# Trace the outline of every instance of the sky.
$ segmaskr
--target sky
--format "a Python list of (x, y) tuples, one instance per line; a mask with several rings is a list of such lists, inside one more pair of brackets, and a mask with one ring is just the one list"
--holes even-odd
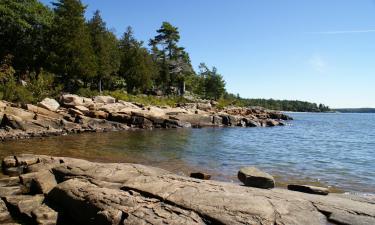
[[(181, 35), (180, 45), (185, 47), (191, 58), (194, 68), (198, 67), (199, 63), (204, 62), (209, 66), (215, 66), (224, 77), (229, 92), (248, 98), (267, 98), (309, 101), (328, 105), (333, 108), (348, 107), (375, 107), (375, 0), (312, 0), (308, 1), (292, 0), (173, 0), (161, 0), (157, 1), (147, 0), (81, 0), (87, 6), (86, 17), (90, 18), (95, 10), (99, 9), (108, 26), (120, 37), (128, 25), (132, 26), (136, 37), (146, 43), (153, 37), (163, 21), (167, 21), (178, 27)], [(41, 0), (48, 5), (52, 0)]]

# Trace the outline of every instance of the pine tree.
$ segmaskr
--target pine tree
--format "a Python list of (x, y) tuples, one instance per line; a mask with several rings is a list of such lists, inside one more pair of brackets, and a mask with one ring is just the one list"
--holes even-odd
[(95, 55), (90, 42), (90, 36), (85, 21), (84, 15), (85, 9), (80, 0), (58, 0), (58, 2), (53, 4), (55, 8), (55, 15), (52, 30), (52, 51), (51, 60), (53, 60), (55, 72), (60, 75), (68, 90), (73, 90), (82, 86), (87, 86), (90, 81), (95, 77), (96, 73)]
[(152, 87), (154, 78), (158, 71), (156, 66), (152, 58), (147, 49), (143, 47), (143, 42), (138, 41), (134, 38), (132, 28), (129, 26), (120, 41), (121, 59), (121, 63), (119, 73), (119, 75), (125, 78), (127, 86), (127, 90), (131, 93), (144, 92), (148, 90)]
[(186, 76), (194, 74), (191, 64), (189, 56), (185, 51), (183, 47), (179, 47), (178, 43), (180, 39), (178, 28), (174, 26), (167, 22), (163, 22), (161, 28), (157, 30), (158, 35), (151, 39), (149, 43), (153, 50), (153, 54), (158, 54), (153, 58), (156, 59), (161, 69), (159, 77), (161, 78), (161, 83), (164, 89), (167, 89), (173, 86), (175, 87), (177, 86), (180, 94), (184, 94), (185, 80)]
[(118, 71), (119, 65), (119, 55), (117, 47), (117, 40), (114, 34), (107, 30), (105, 22), (102, 19), (99, 11), (96, 11), (92, 19), (88, 23), (89, 30), (90, 32), (92, 45), (94, 52), (96, 61), (97, 69), (97, 73), (96, 79), (98, 83), (98, 87), (100, 92), (102, 91), (103, 83), (104, 82), (109, 79), (111, 75)]

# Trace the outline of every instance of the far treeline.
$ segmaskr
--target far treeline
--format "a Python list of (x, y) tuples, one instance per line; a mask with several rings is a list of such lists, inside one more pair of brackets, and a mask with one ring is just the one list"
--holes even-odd
[(229, 104), (245, 106), (261, 106), (277, 110), (300, 111), (329, 111), (328, 107), (300, 101), (283, 101), (256, 99), (244, 99), (226, 92), (224, 79), (215, 67), (210, 67), (203, 63), (199, 64), (199, 72), (193, 69), (188, 52), (179, 44), (180, 36), (178, 28), (167, 22), (163, 22), (160, 28), (156, 31), (155, 36), (146, 43), (135, 39), (132, 27), (128, 27), (121, 37), (117, 38), (113, 31), (109, 29), (103, 20), (99, 11), (95, 11), (92, 18), (87, 21), (84, 16), (86, 8), (80, 0), (57, 0), (52, 3), (53, 7), (49, 8), (37, 0), (0, 0), (0, 98), (5, 100), (22, 103), (39, 101), (45, 97), (56, 97), (62, 92), (68, 92), (86, 96), (91, 96), (101, 93), (110, 94), (123, 99), (140, 99), (133, 96), (147, 96), (147, 99), (169, 99), (168, 103), (173, 102), (186, 101), (182, 96), (187, 95), (207, 99), (218, 100), (220, 105), (225, 106)]

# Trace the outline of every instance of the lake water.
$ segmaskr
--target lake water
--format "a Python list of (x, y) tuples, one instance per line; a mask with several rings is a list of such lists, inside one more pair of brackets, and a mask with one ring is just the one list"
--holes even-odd
[(195, 171), (204, 171), (212, 174), (214, 179), (234, 182), (238, 182), (236, 176), (238, 169), (243, 166), (255, 166), (270, 173), (275, 176), (278, 186), (284, 186), (288, 183), (303, 183), (329, 186), (333, 190), (364, 193), (375, 193), (375, 114), (325, 114), (303, 113), (290, 113), (294, 118), (288, 126), (268, 128), (217, 128), (140, 131), (132, 131), (73, 135), (40, 139), (25, 140), (0, 143), (0, 156), (22, 153), (31, 153), (78, 157), (97, 161), (112, 162), (132, 162), (161, 167), (179, 174), (188, 174)]

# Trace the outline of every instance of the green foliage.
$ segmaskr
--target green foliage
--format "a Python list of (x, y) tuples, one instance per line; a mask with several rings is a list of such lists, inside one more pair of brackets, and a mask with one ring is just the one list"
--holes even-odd
[(100, 94), (99, 91), (90, 89), (91, 88), (81, 88), (79, 89), (78, 89), (76, 93), (77, 95), (90, 98), (91, 97), (96, 96)]
[(178, 104), (181, 103), (185, 103), (189, 101), (185, 99), (186, 98), (175, 96), (163, 97), (159, 96), (141, 95), (132, 95), (125, 93), (127, 92), (119, 91), (115, 91), (111, 92), (105, 92), (105, 94), (111, 95), (117, 99), (130, 102), (133, 102), (145, 105), (165, 106), (169, 106), (174, 107)]
[(222, 76), (223, 75), (217, 74), (217, 70), (214, 66), (211, 70), (203, 63), (201, 63), (199, 67), (200, 69), (198, 84), (196, 91), (198, 94), (207, 99), (214, 99), (216, 100), (220, 98), (224, 95), (225, 91), (225, 82)]
[(263, 99), (248, 99), (239, 97), (239, 95), (235, 96), (236, 95), (226, 93), (223, 98), (219, 100), (219, 104), (222, 108), (230, 105), (243, 107), (258, 106), (263, 107), (269, 109), (283, 111), (306, 112), (327, 112), (332, 110), (329, 107), (322, 104), (317, 105), (316, 103), (312, 103), (303, 101), (291, 100), (285, 100)]
[(8, 55), (2, 61), (0, 67), (0, 95), (2, 99), (9, 101), (15, 102), (32, 101), (32, 96), (25, 87), (17, 85), (15, 77), (14, 78), (15, 71), (11, 65), (12, 57)]
[(119, 49), (117, 48), (118, 42), (114, 34), (107, 30), (105, 22), (102, 19), (99, 11), (96, 11), (92, 19), (88, 23), (88, 25), (91, 37), (91, 41), (95, 55), (95, 59), (97, 67), (96, 77), (95, 78), (98, 83), (98, 89), (100, 93), (102, 90), (103, 83), (108, 83), (111, 75), (115, 74), (118, 70), (120, 65), (120, 60)]
[(90, 37), (85, 21), (84, 15), (85, 9), (80, 0), (58, 0), (57, 4), (53, 2), (55, 15), (52, 28), (52, 34), (53, 54), (51, 55), (51, 59), (54, 63), (54, 71), (61, 75), (61, 81), (65, 83), (65, 88), (69, 90), (76, 90), (80, 83), (73, 80), (80, 80), (82, 84), (83, 86), (87, 86), (88, 82), (96, 76), (97, 67), (93, 48), (91, 44)]
[(153, 84), (153, 77), (155, 77), (157, 73), (157, 67), (148, 51), (143, 47), (143, 43), (138, 41), (134, 38), (132, 29), (129, 26), (127, 30), (120, 41), (121, 59), (121, 64), (119, 72), (119, 75), (125, 79), (127, 86), (127, 91), (130, 93), (143, 93), (151, 88)]
[(0, 58), (2, 58), (9, 54), (13, 55), (15, 57), (13, 63), (16, 68), (21, 71), (34, 70), (46, 63), (45, 60), (48, 52), (47, 48), (48, 38), (47, 32), (49, 31), (53, 17), (53, 12), (37, 0), (0, 0)]
[(15, 71), (11, 65), (11, 57), (7, 56), (2, 62), (0, 66), (0, 91), (2, 99), (13, 102), (28, 103), (34, 103), (41, 100), (46, 97), (57, 97), (61, 90), (61, 86), (54, 84), (54, 75), (50, 73), (42, 71), (38, 74), (33, 73), (30, 77), (28, 84), (25, 80), (23, 84), (19, 83), (14, 75)]
[(154, 38), (150, 40), (149, 44), (152, 48), (153, 59), (158, 63), (159, 67), (159, 75), (156, 84), (163, 89), (168, 91), (170, 87), (177, 86), (179, 90), (179, 94), (184, 94), (184, 89), (186, 77), (195, 73), (191, 65), (190, 59), (188, 54), (183, 47), (179, 47), (178, 43), (180, 39), (178, 28), (174, 26), (167, 22), (163, 22), (161, 28), (157, 30), (157, 34)]
[(26, 89), (30, 92), (33, 97), (34, 102), (40, 101), (47, 97), (52, 98), (56, 98), (61, 93), (62, 89), (62, 85), (56, 85), (54, 82), (54, 74), (52, 74), (48, 72), (42, 70), (39, 74), (33, 74), (28, 84), (26, 85)]

